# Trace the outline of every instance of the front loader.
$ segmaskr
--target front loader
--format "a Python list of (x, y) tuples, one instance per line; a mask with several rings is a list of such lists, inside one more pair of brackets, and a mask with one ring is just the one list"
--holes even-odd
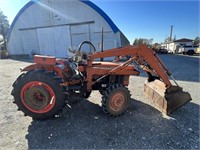
[[(178, 85), (169, 71), (157, 55), (151, 49), (144, 45), (136, 46), (127, 46), (104, 51), (105, 52), (96, 52), (95, 48), (92, 43), (86, 41), (81, 43), (74, 57), (65, 59), (57, 59), (53, 57), (35, 55), (34, 59), (35, 63), (23, 69), (22, 73), (14, 83), (12, 94), (14, 97), (14, 103), (18, 104), (19, 110), (23, 111), (25, 115), (31, 116), (35, 119), (47, 119), (59, 114), (67, 103), (73, 102), (74, 99), (81, 98), (88, 98), (93, 90), (98, 90), (102, 96), (102, 107), (104, 112), (112, 116), (118, 116), (125, 112), (129, 105), (131, 95), (127, 87), (129, 84), (129, 77), (132, 75), (140, 75), (139, 68), (146, 72), (148, 76), (148, 78), (144, 85), (144, 92), (155, 104), (156, 108), (168, 115), (192, 99), (188, 92), (184, 92)], [(107, 62), (97, 61), (95, 60), (105, 58), (108, 57), (117, 57), (113, 62)], [(91, 52), (87, 53), (81, 49), (84, 44), (89, 44)], [(130, 58), (126, 62), (120, 63), (118, 61), (121, 56), (127, 56)], [(174, 80), (175, 86), (169, 80), (169, 76)]]

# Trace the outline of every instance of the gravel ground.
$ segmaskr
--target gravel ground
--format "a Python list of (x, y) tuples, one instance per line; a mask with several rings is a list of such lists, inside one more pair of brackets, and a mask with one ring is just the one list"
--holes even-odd
[(178, 82), (183, 88), (191, 94), (193, 100), (174, 113), (169, 117), (164, 115), (150, 105), (148, 99), (143, 93), (143, 85), (146, 79), (142, 73), (140, 77), (131, 76), (129, 88), (132, 94), (131, 106), (125, 114), (119, 117), (112, 118), (104, 114), (99, 104), (101, 100), (100, 94), (97, 92), (93, 92), (88, 100), (82, 100), (71, 108), (66, 107), (59, 118), (43, 121), (37, 121), (33, 120), (29, 117), (24, 117), (22, 112), (17, 111), (17, 106), (12, 103), (13, 98), (10, 94), (12, 89), (12, 84), (20, 74), (19, 68), (29, 65), (30, 63), (26, 61), (9, 60), (0, 60), (0, 128), (0, 149), (199, 149), (199, 99), (200, 95), (199, 72), (199, 57), (194, 57), (175, 55), (161, 55), (160, 57), (171, 71)]

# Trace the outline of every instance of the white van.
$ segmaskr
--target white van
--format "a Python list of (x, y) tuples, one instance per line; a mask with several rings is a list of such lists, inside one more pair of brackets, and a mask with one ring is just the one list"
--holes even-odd
[(178, 51), (178, 53), (183, 53), (183, 55), (188, 54), (188, 55), (192, 55), (196, 53), (198, 46), (194, 46), (190, 45), (191, 46), (181, 46)]

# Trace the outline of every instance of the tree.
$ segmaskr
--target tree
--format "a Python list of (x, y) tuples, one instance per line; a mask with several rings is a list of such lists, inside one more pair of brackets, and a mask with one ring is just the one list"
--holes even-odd
[(176, 41), (176, 36), (175, 34), (173, 41)]
[(139, 44), (143, 44), (144, 42), (145, 41), (141, 38), (139, 38), (138, 43)]
[(197, 36), (194, 40), (193, 44), (194, 42), (194, 45), (199, 45), (200, 43), (200, 37)]
[(3, 37), (4, 46), (6, 46), (5, 41), (6, 37), (9, 27), (9, 22), (7, 18), (7, 15), (6, 17), (0, 9), (0, 35), (4, 36)]
[(136, 38), (133, 43), (133, 45), (138, 45), (138, 39)]
[(164, 43), (169, 43), (170, 41), (170, 37), (167, 37), (164, 41)]
[(154, 38), (149, 39), (141, 38), (137, 39), (139, 38), (136, 38), (133, 43), (133, 45), (140, 45), (141, 44), (152, 45), (153, 39)]

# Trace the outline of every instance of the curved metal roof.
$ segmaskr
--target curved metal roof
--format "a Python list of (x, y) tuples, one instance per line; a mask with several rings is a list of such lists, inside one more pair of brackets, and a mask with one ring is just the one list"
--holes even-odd
[[(108, 16), (105, 12), (96, 5), (90, 1), (80, 0), (82, 2), (90, 7), (95, 10), (98, 14), (104, 18), (109, 25), (113, 31), (115, 33), (119, 31), (119, 29), (118, 28)], [(14, 19), (11, 25), (7, 35), (7, 38), (9, 41), (10, 35), (13, 29), (16, 22), (22, 13), (32, 5), (40, 1), (41, 0), (32, 0), (26, 4), (18, 13)]]

